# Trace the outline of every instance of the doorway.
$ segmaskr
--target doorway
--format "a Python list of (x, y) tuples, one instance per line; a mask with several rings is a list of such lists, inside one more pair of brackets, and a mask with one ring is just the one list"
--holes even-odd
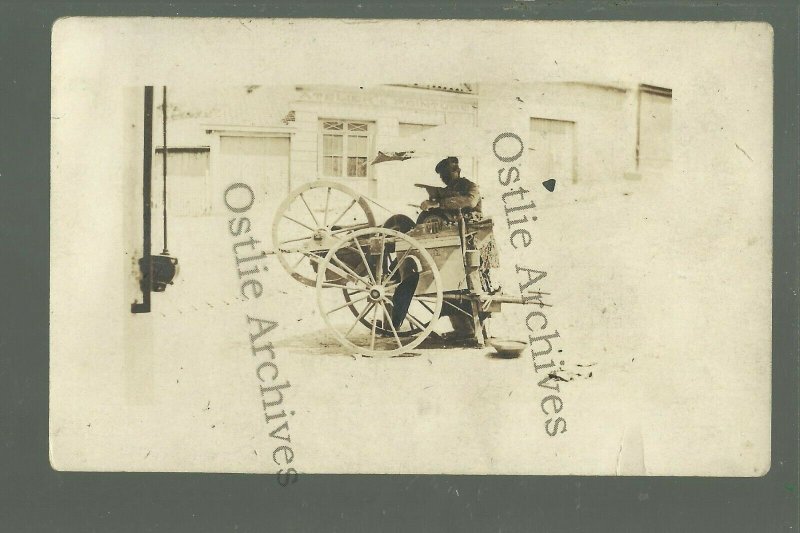
[(559, 181), (577, 182), (575, 138), (575, 121), (570, 121), (541, 118), (531, 118), (530, 125), (529, 151), (528, 164), (530, 174), (538, 180), (555, 179)]
[(289, 160), (290, 140), (288, 136), (275, 137), (237, 136), (221, 136), (219, 146), (219, 162), (217, 167), (223, 188), (235, 182), (245, 183), (253, 189), (257, 200), (266, 201), (268, 205), (278, 205), (287, 195), (290, 188)]

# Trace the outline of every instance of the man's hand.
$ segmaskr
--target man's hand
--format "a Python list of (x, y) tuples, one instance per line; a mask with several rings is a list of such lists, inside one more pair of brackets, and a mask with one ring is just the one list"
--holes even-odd
[(439, 207), (439, 203), (431, 200), (424, 200), (420, 206), (423, 211)]

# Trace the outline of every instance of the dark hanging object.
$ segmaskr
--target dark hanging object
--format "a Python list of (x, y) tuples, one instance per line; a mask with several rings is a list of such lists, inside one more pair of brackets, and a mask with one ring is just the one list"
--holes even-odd
[(157, 292), (163, 292), (167, 285), (171, 285), (179, 270), (178, 259), (167, 254), (152, 256), (152, 291)]

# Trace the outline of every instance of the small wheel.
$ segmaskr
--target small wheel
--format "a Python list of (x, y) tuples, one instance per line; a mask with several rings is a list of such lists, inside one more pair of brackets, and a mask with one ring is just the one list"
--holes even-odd
[[(341, 344), (355, 352), (372, 356), (397, 356), (414, 349), (432, 332), (443, 306), (443, 293), (440, 273), (431, 255), (413, 238), (394, 230), (376, 227), (353, 232), (329, 249), (319, 267), (317, 277), (317, 297), (320, 313)], [(345, 294), (344, 303), (337, 296)], [(366, 331), (356, 327), (360, 324), (365, 326)]]
[(318, 267), (328, 249), (354, 231), (375, 226), (375, 220), (366, 198), (344, 185), (332, 181), (318, 180), (302, 186), (292, 191), (276, 210), (272, 227), (272, 246), (281, 265), (293, 278), (309, 286), (315, 286)]

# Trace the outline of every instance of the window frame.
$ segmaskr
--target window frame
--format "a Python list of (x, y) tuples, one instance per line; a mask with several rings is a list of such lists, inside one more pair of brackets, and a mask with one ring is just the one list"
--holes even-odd
[[(374, 155), (375, 133), (375, 122), (371, 120), (334, 118), (320, 118), (318, 120), (318, 175), (324, 179), (336, 179), (348, 181), (361, 181), (374, 179), (373, 170), (369, 164)], [(349, 139), (357, 137), (366, 137), (366, 176), (348, 176), (348, 157), (359, 157), (357, 156), (348, 156), (348, 149)], [(341, 171), (339, 175), (326, 174), (325, 169), (325, 145), (325, 135), (336, 135), (342, 139), (341, 156)], [(366, 125), (365, 135), (349, 135), (348, 124), (362, 124)], [(325, 130), (325, 124), (329, 122), (337, 122), (342, 123), (342, 130)], [(340, 131), (340, 134), (331, 132)], [(356, 131), (352, 133), (362, 133)]]

